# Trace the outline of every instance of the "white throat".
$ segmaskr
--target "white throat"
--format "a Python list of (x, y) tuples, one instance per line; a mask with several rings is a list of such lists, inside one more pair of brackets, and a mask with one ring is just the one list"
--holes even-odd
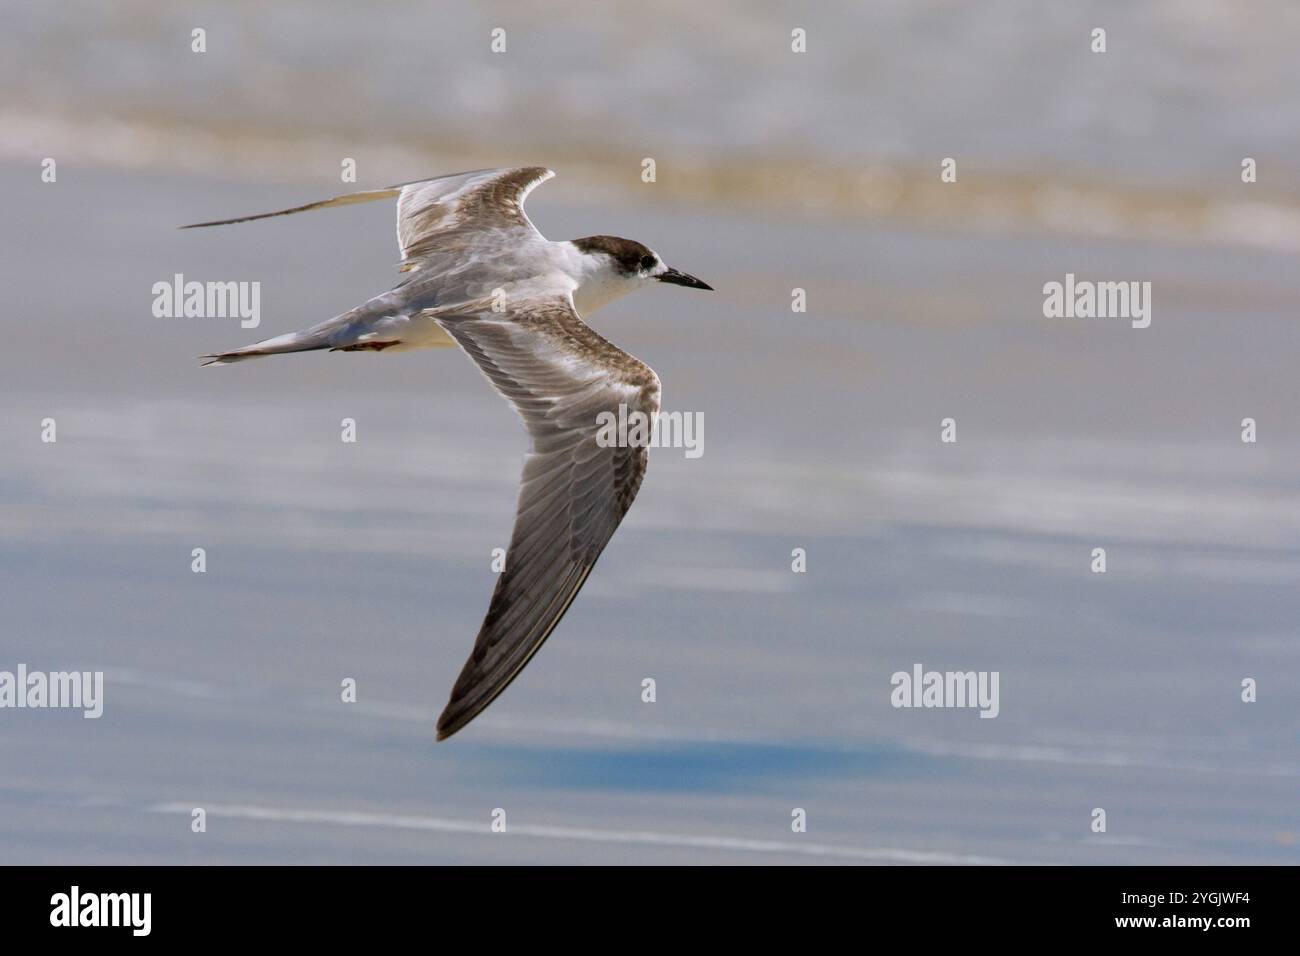
[(555, 243), (559, 268), (572, 278), (576, 286), (573, 293), (574, 305), (580, 315), (586, 316), (607, 304), (633, 291), (639, 284), (637, 279), (617, 272), (607, 256), (587, 253), (575, 247), (571, 242), (564, 241)]

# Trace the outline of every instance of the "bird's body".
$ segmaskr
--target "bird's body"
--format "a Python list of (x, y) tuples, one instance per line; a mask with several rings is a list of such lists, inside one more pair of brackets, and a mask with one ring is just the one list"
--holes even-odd
[(581, 317), (653, 280), (708, 289), (698, 280), (665, 266), (656, 254), (636, 241), (603, 236), (560, 242), (547, 241), (524, 215), (523, 200), (534, 187), (555, 174), (540, 166), (475, 171), (340, 197), (272, 213), (196, 225), (219, 225), (385, 198), (397, 197), (399, 245), (405, 277), (397, 287), (321, 324), (208, 358), (208, 364), (225, 364), (273, 354), (318, 350), (388, 352), (459, 345), (521, 416), (530, 436), (511, 544), (475, 646), (438, 721), (439, 740), (457, 732), (506, 688), (559, 623), (636, 495), (646, 468), (646, 447), (605, 447), (596, 440), (600, 415), (625, 407), (654, 419), (660, 404), (660, 381), (652, 369), (607, 341), (582, 321)]

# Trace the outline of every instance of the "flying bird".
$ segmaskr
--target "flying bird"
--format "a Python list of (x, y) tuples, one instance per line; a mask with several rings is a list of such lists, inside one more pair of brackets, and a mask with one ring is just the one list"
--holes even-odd
[(636, 241), (604, 235), (555, 242), (545, 239), (524, 213), (524, 201), (533, 188), (556, 175), (544, 166), (472, 171), (349, 194), (288, 209), (182, 227), (215, 226), (396, 197), (398, 242), (404, 278), (391, 290), (320, 324), (227, 352), (204, 356), (207, 365), (222, 365), (268, 355), (316, 350), (392, 352), (457, 345), (473, 360), (492, 385), (517, 410), (530, 436), (505, 570), (500, 574), (472, 651), (436, 724), (439, 741), (463, 728), (505, 690), (555, 629), (635, 498), (647, 467), (646, 447), (602, 447), (597, 440), (600, 413), (640, 412), (652, 421), (660, 406), (660, 379), (650, 367), (610, 343), (582, 321), (588, 314), (636, 289), (658, 282), (708, 290), (708, 284), (666, 265), (657, 253)]

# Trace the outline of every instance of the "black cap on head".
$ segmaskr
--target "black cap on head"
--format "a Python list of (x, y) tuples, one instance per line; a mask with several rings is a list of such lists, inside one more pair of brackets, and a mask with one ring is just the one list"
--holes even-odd
[[(593, 236), (572, 240), (574, 246), (587, 253), (603, 253), (611, 257), (624, 273), (635, 273), (645, 268), (650, 268), (657, 261), (653, 252), (647, 247), (637, 241), (611, 236)], [(649, 259), (649, 264), (644, 263), (645, 259)]]
[[(593, 236), (572, 240), (574, 246), (587, 254), (600, 253), (608, 255), (617, 265), (620, 271), (627, 275), (634, 275), (654, 268), (660, 263), (652, 250), (637, 241), (610, 236)], [(653, 277), (664, 282), (712, 291), (712, 287), (694, 277), (675, 269), (668, 268)]]

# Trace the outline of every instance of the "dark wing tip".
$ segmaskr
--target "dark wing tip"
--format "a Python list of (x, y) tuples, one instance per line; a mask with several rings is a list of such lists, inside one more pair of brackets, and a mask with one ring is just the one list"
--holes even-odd
[(522, 653), (506, 662), (499, 661), (485, 670), (481, 670), (472, 653), (452, 690), (451, 696), (437, 723), (438, 741), (444, 740), (461, 730), (491, 705), (517, 677), (559, 624), (591, 572), (595, 562), (595, 557), (589, 563), (572, 564), (553, 592), (543, 595), (547, 603), (534, 608), (541, 614), (528, 623), (522, 631), (494, 633), (492, 622), (502, 614), (499, 592), (495, 593), (482, 629), (476, 643), (477, 648), (486, 635), (493, 635), (492, 643), (502, 642), (509, 647), (522, 648)]
[[(177, 229), (184, 230), (230, 224), (236, 222), (245, 221), (242, 219), (233, 219), (229, 220), (224, 220), (204, 222), (181, 225)], [(252, 219), (257, 217), (248, 217)]]
[(502, 685), (491, 697), (466, 707), (463, 698), (450, 700), (440, 715), (436, 724), (437, 742), (444, 741), (462, 730), (486, 709), (504, 689), (506, 685)]
[(487, 700), (466, 707), (464, 696), (457, 697), (453, 689), (453, 696), (440, 715), (436, 725), (438, 742), (448, 739), (466, 726), (488, 706), (496, 698), (495, 694)]
[(387, 198), (392, 198), (400, 194), (401, 187), (387, 187), (379, 189), (359, 191), (276, 211), (184, 225), (179, 229), (186, 229), (225, 225), (254, 221), (319, 209), (362, 203)]
[(177, 228), (183, 230), (233, 224), (284, 215), (298, 210), (288, 210), (280, 212), (266, 213), (228, 219), (202, 222), (183, 225)]

